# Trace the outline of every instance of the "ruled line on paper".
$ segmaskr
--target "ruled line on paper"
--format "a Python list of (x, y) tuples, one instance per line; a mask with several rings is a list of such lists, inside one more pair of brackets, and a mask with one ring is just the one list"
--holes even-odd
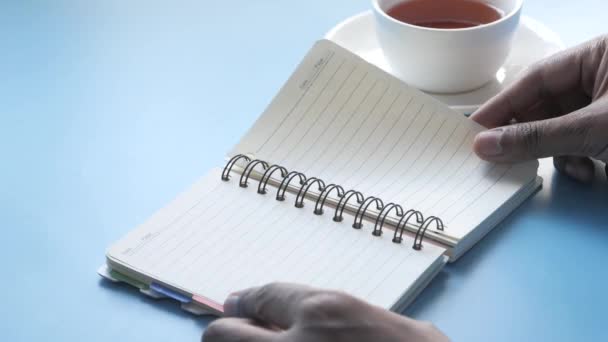
[[(337, 97), (343, 89), (343, 88), (346, 83), (352, 76), (356, 68), (357, 67), (353, 67), (348, 76), (344, 78), (341, 82), (340, 88), (339, 87), (325, 106), (323, 110), (321, 110), (319, 115), (317, 115), (313, 123), (305, 127), (304, 133), (296, 142), (292, 144), (294, 148), (290, 149), (287, 153), (287, 156), (291, 154), (295, 148), (299, 147), (301, 142), (305, 139), (311, 130), (318, 122), (326, 112), (329, 107), (333, 104)], [(282, 159), (281, 163), (285, 160)], [(297, 128), (297, 124), (295, 128), (293, 129)]]
[[(231, 215), (230, 219), (219, 217), (217, 221), (210, 220), (204, 224), (211, 226), (222, 225), (224, 229), (218, 230), (209, 236), (198, 233), (190, 238), (192, 246), (173, 259), (165, 268), (172, 268), (175, 274), (182, 273), (188, 275), (193, 275), (200, 263), (205, 258), (221, 258), (223, 254), (234, 246), (230, 244), (224, 244), (224, 247), (212, 251), (210, 248), (215, 246), (223, 240), (239, 241), (245, 237), (248, 237), (251, 231), (240, 231), (240, 228), (246, 224), (255, 224), (255, 222), (247, 222), (251, 220), (251, 215), (256, 214), (261, 210), (264, 214), (269, 215), (274, 214), (274, 210), (276, 206), (267, 207), (260, 203), (249, 203), (243, 208), (248, 211), (240, 212), (235, 215)], [(239, 236), (238, 240), (234, 239), (233, 236)], [(214, 271), (208, 270), (212, 273)]]
[[(333, 51), (328, 52), (328, 57), (321, 59), (324, 61), (321, 65), (315, 64), (317, 66), (312, 77), (304, 88), (304, 92), (300, 95), (298, 99), (287, 113), (282, 119), (277, 127), (281, 127), (284, 123), (293, 113), (298, 107), (300, 103), (306, 96), (311, 87), (315, 82), (320, 74), (322, 74), (328, 63), (332, 60), (335, 55)], [(267, 136), (266, 140), (257, 148), (256, 153), (257, 154), (266, 146), (273, 137), (276, 130), (275, 128), (275, 132)]]
[[(323, 168), (318, 172), (321, 174), (325, 174), (325, 171), (331, 166), (333, 161), (335, 161), (337, 156), (344, 152), (345, 148), (349, 147), (355, 137), (359, 134), (361, 129), (366, 126), (365, 124), (371, 116), (371, 115), (365, 118), (362, 124), (358, 125), (354, 131), (355, 132), (349, 132), (349, 137), (344, 143), (340, 143), (340, 147), (338, 148), (334, 145), (331, 150), (326, 150), (326, 152), (331, 151), (330, 162), (324, 164)], [(374, 112), (379, 104), (387, 95), (390, 89), (390, 85), (382, 91), (382, 95), (378, 97), (374, 104), (368, 112)]]
[[(323, 86), (317, 95), (311, 103), (304, 112), (304, 114), (299, 117), (294, 126), (290, 129), (288, 129), (289, 133), (282, 139), (278, 143), (274, 144), (274, 145), (271, 151), (267, 152), (270, 159), (273, 159), (274, 154), (276, 153), (277, 149), (284, 145), (285, 141), (293, 132), (298, 126), (303, 119), (307, 117), (306, 113), (309, 113), (311, 108), (316, 104), (319, 99), (325, 92), (329, 85), (331, 85), (333, 80), (336, 75), (344, 65), (345, 61), (342, 61), (339, 67), (334, 70), (328, 80)], [(284, 126), (280, 125), (278, 126), (282, 128)], [(271, 134), (271, 138), (273, 137)]]
[[(403, 141), (418, 116), (422, 111), (424, 109), (424, 105), (421, 105), (414, 118), (408, 125), (401, 135), (394, 143), (391, 147), (388, 153), (383, 156), (380, 160), (385, 161), (388, 156), (394, 152), (398, 144)], [(365, 180), (369, 178), (377, 169), (381, 167), (382, 163), (373, 163), (373, 169), (371, 170), (363, 176), (358, 178)], [(361, 186), (363, 182), (359, 182), (356, 186)], [(357, 173), (353, 173), (350, 177), (357, 175)], [(419, 136), (422, 132), (421, 130), (417, 136)], [(425, 125), (430, 121), (430, 117), (429, 119)], [(413, 143), (408, 149), (412, 147)], [(406, 108), (404, 111), (408, 110)], [(410, 152), (406, 151), (405, 153)]]
[[(223, 258), (223, 263), (239, 265), (239, 268), (245, 270), (250, 269), (240, 262), (234, 262), (241, 258), (246, 254), (250, 259), (254, 259), (255, 255), (259, 248), (254, 249), (252, 245), (263, 241), (265, 246), (275, 246), (280, 243), (281, 235), (290, 233), (285, 229), (278, 233), (274, 233), (271, 231), (266, 231), (256, 234), (256, 231), (249, 229), (243, 232), (238, 232), (240, 226), (236, 226), (231, 229), (237, 232), (238, 239), (232, 238), (233, 244), (226, 244), (211, 254), (208, 250), (200, 249), (198, 254), (181, 272), (185, 274), (188, 281), (195, 280), (198, 273), (196, 268), (202, 268), (203, 259), (212, 258)], [(222, 273), (231, 270), (222, 264), (216, 264), (215, 266), (205, 267), (205, 272), (215, 275), (212, 280), (206, 280), (208, 286), (212, 287), (219, 282), (219, 285), (227, 281), (222, 277)], [(280, 223), (288, 227), (290, 222), (283, 222), (284, 218), (289, 218), (288, 212), (284, 210), (279, 211), (277, 206), (273, 206), (273, 210), (263, 212), (262, 215), (272, 215), (272, 220), (268, 225), (276, 225)], [(240, 225), (241, 227), (246, 224), (248, 226), (262, 224), (257, 214), (254, 219), (250, 218), (246, 221), (242, 221)], [(269, 234), (272, 237), (267, 241), (262, 240), (268, 237)], [(223, 237), (226, 239), (231, 239), (229, 235)], [(240, 253), (234, 253), (230, 250), (236, 250)]]
[[(228, 211), (232, 208), (228, 206), (221, 206), (212, 211), (204, 211), (199, 215), (182, 227), (182, 231), (174, 233), (171, 237), (175, 242), (174, 244), (166, 244), (161, 253), (155, 253), (155, 258), (150, 258), (156, 263), (158, 268), (171, 267), (176, 259), (178, 259), (191, 252), (192, 248), (188, 248), (185, 244), (189, 242), (195, 237), (200, 234), (200, 228), (206, 226), (199, 223), (202, 221), (210, 221), (217, 218), (224, 217), (230, 214)], [(234, 216), (228, 216), (231, 220)], [(202, 230), (207, 232), (207, 229)], [(236, 203), (242, 203), (237, 201), (236, 201)]]
[[(341, 115), (347, 104), (349, 104), (352, 99), (354, 95), (360, 88), (366, 78), (369, 73), (365, 73), (363, 77), (359, 80), (352, 92), (348, 96), (348, 98), (344, 101), (340, 107), (335, 113), (330, 121), (322, 130), (320, 136), (316, 139), (314, 143), (308, 145), (305, 150), (301, 153), (299, 155), (307, 156), (315, 146), (317, 146), (320, 140), (318, 139), (324, 136), (328, 133), (329, 128), (333, 126), (335, 122)], [(289, 155), (294, 152), (295, 148), (291, 150)], [(297, 164), (293, 166), (297, 169), (301, 169), (296, 166)], [(280, 162), (284, 164), (285, 159)]]
[[(388, 137), (392, 134), (393, 130), (400, 126), (397, 124), (393, 124), (387, 134), (379, 133), (383, 135), (381, 139), (374, 147), (372, 147), (367, 155), (362, 159), (368, 160), (374, 153), (385, 141)], [(401, 119), (405, 117), (409, 119), (411, 118), (404, 115), (408, 109), (413, 100), (411, 96), (406, 105), (404, 106), (396, 120), (395, 123), (398, 123)], [(358, 168), (352, 170), (351, 175), (343, 182), (347, 183), (356, 175), (360, 172), (363, 167), (365, 163), (359, 163)], [(411, 125), (414, 121), (413, 119), (409, 121), (407, 128), (403, 132), (400, 137), (395, 143), (396, 145), (405, 134)], [(338, 172), (343, 171), (342, 169)]]
[[(461, 210), (454, 215), (449, 218), (453, 219), (458, 216), (464, 211), (471, 205), (476, 202), (494, 186), (502, 180), (510, 169), (507, 167), (498, 167), (497, 169), (499, 170), (498, 175), (489, 179), (490, 181), (488, 186), (478, 195), (467, 200), (463, 200), (465, 195), (462, 195), (457, 199), (452, 202), (445, 210), (446, 213), (457, 204), (465, 203), (462, 210)], [(479, 182), (472, 187), (464, 193), (469, 193), (474, 192), (477, 187), (484, 181), (489, 180), (485, 178)]]
[[(449, 177), (449, 174), (444, 180), (431, 189), (427, 189), (425, 192), (425, 197), (424, 197), (416, 202), (420, 205), (423, 205), (429, 197), (436, 193), (435, 191), (447, 189), (445, 185), (454, 180), (454, 177)], [(474, 152), (470, 151), (466, 158), (465, 157), (452, 174), (453, 176), (457, 176), (463, 172), (463, 166), (466, 165), (467, 161), (472, 160), (471, 158), (474, 157)], [(481, 163), (476, 164), (480, 165)], [(449, 188), (448, 191), (449, 193)]]
[[(453, 186), (445, 190), (445, 195), (441, 196), (434, 202), (430, 204), (423, 207), (427, 211), (440, 211), (434, 208), (441, 208), (441, 211), (444, 212), (446, 207), (452, 204), (457, 202), (458, 198), (465, 196), (470, 189), (457, 191), (456, 190), (460, 188), (465, 189), (464, 184), (468, 183), (464, 180), (467, 179), (472, 180), (478, 183), (486, 180), (486, 175), (490, 172), (482, 172), (482, 176), (478, 176), (478, 172), (483, 168), (484, 163), (479, 163), (475, 168), (473, 173), (469, 174), (463, 173), (462, 177), (460, 182), (453, 182), (454, 186)], [(446, 202), (450, 204), (445, 205), (442, 203), (446, 203)], [(496, 166), (492, 166), (491, 170)]]
[[(403, 188), (398, 192), (402, 197), (401, 201), (405, 201), (405, 198), (416, 198), (416, 195), (423, 191), (434, 191), (427, 187), (431, 182), (432, 180), (437, 178), (438, 174), (446, 168), (459, 154), (454, 152), (440, 167), (434, 167), (431, 174), (427, 179), (426, 182), (421, 183), (415, 190), (408, 194), (403, 194), (404, 188)], [(458, 150), (462, 148), (468, 137), (471, 133), (469, 132), (464, 136), (459, 145)], [(456, 168), (451, 170), (458, 172), (462, 164)], [(449, 174), (446, 174), (446, 179), (449, 179)], [(466, 159), (462, 158), (464, 163)]]
[[(399, 179), (405, 179), (407, 174), (407, 179), (411, 179), (413, 182), (417, 181), (423, 172), (439, 167), (434, 162), (441, 153), (446, 148), (448, 143), (458, 128), (460, 126), (454, 126), (450, 133), (442, 144), (440, 148), (434, 153), (432, 158), (423, 166), (421, 166), (420, 157), (426, 156), (426, 152), (432, 144), (427, 144), (423, 152), (417, 157), (415, 161), (405, 168), (394, 178)], [(412, 182), (405, 183), (398, 191), (399, 182), (393, 182), (382, 190), (380, 190), (381, 194), (386, 192), (388, 197), (399, 195), (403, 195), (406, 188), (410, 186)], [(446, 122), (444, 121), (435, 134), (432, 139), (434, 141)], [(409, 173), (413, 166), (420, 167), (417, 173), (413, 174)], [(456, 154), (458, 150), (454, 150), (452, 156)]]
[[(150, 239), (146, 239), (145, 243), (139, 244), (135, 247), (130, 248), (129, 255), (133, 255), (137, 253), (143, 246), (148, 245), (154, 242), (154, 238), (156, 238), (161, 232), (166, 233), (169, 227), (175, 227), (176, 223), (183, 219), (183, 218), (194, 210), (199, 208), (200, 203), (203, 201), (203, 198), (200, 198), (196, 201), (185, 211), (171, 220), (171, 222), (162, 226), (153, 233), (150, 234), (154, 237)], [(217, 188), (217, 185), (213, 190), (214, 192)]]
[[(433, 116), (429, 116), (425, 123), (424, 127), (418, 132), (413, 140), (413, 143), (407, 146), (407, 147), (396, 162), (392, 163), (388, 170), (384, 172), (381, 176), (375, 178), (375, 183), (370, 183), (369, 188), (373, 188), (381, 182), (385, 180), (385, 178), (390, 171), (394, 170), (404, 158), (408, 155), (412, 148), (418, 140), (418, 139), (426, 130), (429, 124), (433, 122)], [(379, 163), (374, 163), (380, 167), (384, 164), (381, 162)], [(358, 187), (364, 184), (360, 183), (354, 186)], [(369, 173), (367, 177), (370, 177)]]
[[(369, 132), (364, 139), (364, 141), (359, 146), (363, 145), (367, 142), (378, 127), (379, 127), (402, 94), (397, 94), (392, 101), (382, 116), (378, 118), (377, 122), (374, 126), (372, 122), (366, 124), (373, 115), (369, 115), (355, 131), (346, 142), (336, 154), (337, 155), (343, 154), (346, 148), (357, 148), (353, 146), (352, 147), (354, 139), (362, 132), (360, 132), (363, 127), (369, 128), (373, 126), (373, 130)], [(342, 161), (342, 165), (336, 164), (338, 169), (331, 172), (333, 174), (339, 174), (348, 163), (350, 163), (355, 156), (355, 154), (351, 154), (348, 160)], [(372, 113), (376, 112), (379, 104), (384, 98), (390, 89), (390, 87), (372, 108), (369, 112)], [(333, 161), (325, 164), (325, 168), (319, 172), (323, 173), (328, 169), (332, 167), (337, 159), (333, 159)]]
[[(402, 161), (404, 156), (387, 171), (372, 187), (374, 187), (381, 183), (381, 181), (386, 179), (389, 174), (398, 166), (402, 168), (407, 171), (411, 167), (417, 163), (421, 157), (425, 155), (426, 151), (433, 145), (433, 143), (446, 122), (446, 120), (442, 120), (441, 124), (433, 134), (430, 141), (424, 145), (424, 149), (420, 150), (413, 161), (409, 162), (405, 167), (397, 164)], [(378, 190), (378, 193), (383, 193), (391, 187), (394, 186), (394, 182), (386, 186), (380, 190)], [(398, 179), (401, 175), (397, 176)]]

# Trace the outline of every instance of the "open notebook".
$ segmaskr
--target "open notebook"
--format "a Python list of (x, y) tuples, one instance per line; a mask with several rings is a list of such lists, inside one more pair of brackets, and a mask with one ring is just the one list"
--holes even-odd
[(230, 292), (275, 281), (297, 282), (319, 287), (342, 290), (385, 308), (398, 311), (404, 308), (442, 268), (448, 258), (457, 259), (541, 186), (537, 162), (509, 165), (497, 165), (481, 161), (471, 149), (474, 136), (482, 127), (331, 42), (324, 40), (316, 44), (263, 114), (227, 157), (227, 165), (210, 172), (170, 204), (110, 248), (107, 253), (107, 268), (100, 272), (111, 279), (129, 282), (148, 294), (168, 296), (207, 312), (222, 314), (221, 304)]

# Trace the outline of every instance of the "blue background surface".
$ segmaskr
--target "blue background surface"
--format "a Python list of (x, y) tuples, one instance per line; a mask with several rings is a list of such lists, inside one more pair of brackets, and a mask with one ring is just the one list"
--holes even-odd
[[(319, 0), (297, 1), (274, 0), (186, 1), (14, 1), (0, 1), (0, 203), (2, 280), (0, 284), (0, 339), (7, 341), (197, 341), (208, 321), (182, 312), (173, 302), (148, 300), (129, 287), (102, 282), (94, 271), (104, 262), (105, 248), (152, 214), (209, 169), (222, 163), (225, 154), (259, 115), (311, 45), (340, 20), (370, 7), (367, 0)], [(464, 257), (441, 274), (406, 313), (418, 319), (431, 320), (456, 341), (603, 340), (605, 336), (605, 310), (608, 305), (608, 269), (608, 187), (602, 178), (592, 186), (582, 186), (555, 174), (546, 160), (541, 168), (546, 187)], [(601, 0), (557, 1), (527, 1), (525, 11), (559, 33), (570, 46), (606, 31), (607, 2)]]

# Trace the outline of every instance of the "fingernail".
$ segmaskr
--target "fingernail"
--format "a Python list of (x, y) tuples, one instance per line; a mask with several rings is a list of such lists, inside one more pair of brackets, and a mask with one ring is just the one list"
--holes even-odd
[(503, 128), (498, 128), (491, 130), (482, 132), (477, 135), (476, 142), (478, 148), (478, 152), (483, 155), (488, 156), (498, 156), (503, 153), (503, 149), (501, 145), (501, 140), (503, 132)]
[(239, 296), (237, 295), (231, 295), (225, 300), (224, 305), (224, 312), (225, 316), (235, 317), (239, 317)]

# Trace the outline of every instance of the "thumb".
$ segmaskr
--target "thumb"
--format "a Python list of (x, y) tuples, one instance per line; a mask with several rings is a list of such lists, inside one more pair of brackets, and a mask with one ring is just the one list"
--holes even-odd
[(283, 329), (287, 329), (294, 324), (302, 301), (319, 291), (311, 288), (299, 285), (280, 283), (273, 283), (264, 286), (253, 288), (236, 293), (231, 296), (224, 302), (225, 314), (230, 317), (237, 317), (251, 319), (255, 320), (269, 326), (274, 326)]
[(516, 162), (563, 155), (582, 156), (593, 156), (590, 135), (594, 117), (583, 110), (568, 115), (545, 120), (514, 124), (479, 133), (475, 138), (474, 147), (476, 153), (483, 159), (494, 162)]

